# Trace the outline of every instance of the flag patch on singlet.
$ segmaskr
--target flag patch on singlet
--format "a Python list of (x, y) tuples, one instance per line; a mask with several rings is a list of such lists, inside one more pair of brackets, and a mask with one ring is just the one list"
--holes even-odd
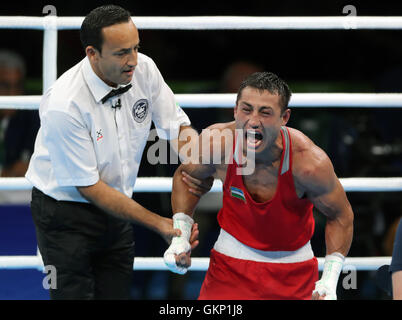
[(231, 196), (242, 200), (245, 202), (246, 202), (245, 196), (242, 190), (238, 188), (231, 186), (230, 188), (231, 192)]

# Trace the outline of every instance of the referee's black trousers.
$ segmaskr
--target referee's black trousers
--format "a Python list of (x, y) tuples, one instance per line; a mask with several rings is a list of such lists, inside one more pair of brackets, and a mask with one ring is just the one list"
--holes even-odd
[(132, 282), (134, 250), (133, 230), (131, 224), (110, 215), (90, 204), (66, 201), (58, 201), (46, 195), (34, 187), (32, 193), (31, 209), (36, 231), (38, 245), (45, 266), (52, 266), (56, 272), (56, 283), (50, 284), (50, 299), (130, 299), (130, 290)]

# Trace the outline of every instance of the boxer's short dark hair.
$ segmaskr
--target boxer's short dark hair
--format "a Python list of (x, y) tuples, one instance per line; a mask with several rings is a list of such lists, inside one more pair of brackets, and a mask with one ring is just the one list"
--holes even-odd
[(244, 88), (251, 87), (262, 91), (266, 90), (272, 94), (276, 94), (280, 96), (281, 104), (281, 109), (283, 113), (288, 107), (289, 102), (292, 94), (290, 89), (286, 82), (273, 73), (269, 72), (256, 72), (247, 77), (241, 84), (238, 90), (236, 102), (236, 105), (241, 98), (241, 94)]

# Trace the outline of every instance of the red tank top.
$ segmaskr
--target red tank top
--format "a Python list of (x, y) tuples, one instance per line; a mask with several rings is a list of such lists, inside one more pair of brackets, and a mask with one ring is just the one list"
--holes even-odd
[(225, 181), (223, 187), (223, 205), (218, 214), (219, 225), (227, 232), (244, 244), (256, 249), (267, 251), (294, 251), (306, 244), (312, 237), (314, 230), (314, 220), (312, 212), (313, 204), (307, 199), (299, 199), (295, 189), (292, 172), (292, 152), (290, 135), (287, 127), (282, 127), (281, 132), (283, 148), (279, 170), (277, 187), (275, 195), (271, 200), (261, 203), (254, 201), (243, 183), (242, 175), (236, 175), (237, 162), (233, 161), (228, 166)]

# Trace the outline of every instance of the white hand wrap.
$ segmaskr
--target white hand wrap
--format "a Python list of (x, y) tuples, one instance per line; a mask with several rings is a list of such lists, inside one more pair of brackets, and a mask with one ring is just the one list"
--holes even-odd
[(181, 229), (181, 236), (177, 236), (173, 237), (171, 244), (164, 254), (164, 261), (166, 265), (172, 272), (180, 274), (184, 274), (187, 272), (187, 268), (177, 266), (176, 263), (175, 255), (178, 255), (182, 253), (186, 253), (191, 250), (191, 246), (189, 241), (191, 234), (192, 226), (194, 221), (189, 215), (182, 213), (177, 213), (173, 215), (173, 229)]
[(336, 290), (339, 277), (342, 270), (345, 258), (341, 253), (335, 252), (325, 257), (323, 272), (322, 276), (320, 280), (316, 282), (316, 285), (313, 294), (316, 292), (320, 295), (326, 294), (324, 300), (337, 300)]

